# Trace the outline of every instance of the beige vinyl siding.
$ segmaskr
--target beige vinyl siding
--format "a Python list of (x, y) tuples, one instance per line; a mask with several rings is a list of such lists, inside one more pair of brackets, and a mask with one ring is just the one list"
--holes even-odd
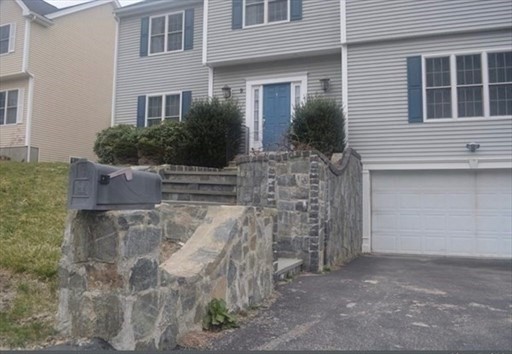
[[(510, 158), (512, 151), (512, 119), (508, 118), (503, 119), (471, 120), (470, 118), (457, 121), (429, 122), (413, 124), (408, 123), (407, 65), (406, 60), (407, 56), (426, 55), (440, 53), (453, 53), (459, 51), (477, 51), (485, 49), (511, 47), (511, 31), (495, 31), (469, 35), (457, 35), (393, 42), (383, 42), (370, 45), (350, 45), (348, 51), (348, 83), (349, 139), (351, 146), (362, 155), (363, 162), (376, 161), (409, 161), (420, 162), (428, 160), (440, 162), (469, 157), (480, 158), (499, 157)], [(471, 155), (466, 148), (466, 143), (477, 142), (482, 146), (476, 153)]]
[[(0, 125), (0, 148), (9, 147), (16, 147), (25, 146), (26, 115), (28, 104), (27, 105), (28, 89), (28, 79), (22, 79), (20, 80), (12, 80), (8, 81), (0, 80), (0, 91), (4, 91), (17, 89), (23, 91), (23, 102), (21, 106), (22, 114), (18, 116), (22, 120), (18, 124), (10, 125)], [(19, 103), (17, 107), (21, 107)]]
[(295, 53), (329, 50), (340, 47), (340, 2), (336, 0), (303, 0), (303, 20), (265, 25), (240, 29), (232, 30), (232, 1), (222, 0), (209, 0), (208, 32), (208, 63), (215, 63), (227, 61), (253, 60), (260, 57), (288, 55)]
[(0, 78), (5, 75), (17, 73), (22, 71), (23, 53), (25, 26), (25, 19), (22, 14), (22, 10), (16, 2), (12, 0), (0, 0), (0, 25), (3, 25), (15, 23), (16, 28), (15, 41), (15, 48), (14, 52), (0, 55)]
[(192, 91), (192, 100), (206, 98), (208, 94), (208, 68), (202, 65), (202, 40), (203, 6), (196, 6), (194, 10), (194, 30), (193, 49), (176, 52), (163, 53), (144, 57), (140, 57), (140, 42), (141, 18), (147, 16), (162, 15), (177, 10), (162, 11), (141, 16), (120, 19), (119, 32), (115, 111), (115, 124), (136, 124), (137, 110), (137, 97), (141, 95), (182, 91)]
[(96, 133), (110, 125), (115, 36), (115, 23), (112, 4), (107, 4), (54, 19), (55, 24), (46, 28), (33, 23), (31, 34), (31, 49), (29, 69), (34, 75), (33, 119), (32, 130), (32, 145), (40, 148), (40, 161), (69, 161), (69, 155), (96, 159), (92, 149)]
[[(263, 76), (267, 78), (282, 76), (291, 76), (306, 73), (307, 75), (308, 96), (319, 95), (335, 99), (341, 103), (341, 54), (334, 55), (322, 56), (267, 62), (255, 64), (215, 68), (214, 73), (214, 95), (222, 98), (222, 87), (226, 85), (230, 86), (232, 90), (232, 97), (238, 101), (241, 108), (245, 112), (246, 91), (246, 80), (253, 80)], [(326, 94), (322, 91), (319, 80), (323, 78), (330, 78), (330, 89)]]
[(424, 34), (428, 32), (439, 33), (445, 33), (457, 31), (476, 31), (481, 28), (511, 26), (512, 22), (512, 4), (510, 0), (418, 0), (395, 0), (391, 1), (375, 0), (347, 0), (346, 4), (347, 22), (347, 38), (349, 42), (365, 40), (378, 40), (386, 38), (401, 36), (412, 36)]

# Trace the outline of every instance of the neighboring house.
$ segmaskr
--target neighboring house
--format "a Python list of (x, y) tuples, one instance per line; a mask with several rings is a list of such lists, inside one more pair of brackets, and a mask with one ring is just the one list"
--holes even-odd
[[(349, 143), (362, 155), (364, 200), (364, 251), (395, 253), (499, 257), (512, 257), (512, 7), (510, 0), (414, 1), (346, 0), (343, 4), (342, 35), (346, 92)], [(472, 152), (470, 143), (479, 144), (479, 148)]]
[(0, 154), (22, 161), (69, 161), (70, 157), (80, 157), (95, 158), (92, 148), (96, 133), (110, 125), (116, 22), (112, 11), (120, 6), (116, 0), (98, 0), (60, 10), (41, 0), (0, 0)]
[[(283, 143), (282, 138), (291, 120), (294, 106), (311, 94), (335, 98), (341, 103), (341, 84), (340, 3), (336, 1), (312, 0), (238, 0), (230, 1), (224, 0), (186, 1), (150, 0), (116, 10), (119, 21), (117, 56), (115, 107), (113, 114), (113, 124), (125, 123), (146, 126), (165, 119), (182, 120), (192, 100), (216, 96), (223, 98), (227, 93), (238, 101), (245, 115), (245, 123), (250, 129), (250, 148), (277, 149)], [(323, 91), (322, 82), (330, 87)]]

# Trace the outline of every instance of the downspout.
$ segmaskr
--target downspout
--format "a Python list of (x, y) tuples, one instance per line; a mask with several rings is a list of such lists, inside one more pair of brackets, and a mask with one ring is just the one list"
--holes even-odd
[[(27, 100), (27, 109), (25, 133), (25, 145), (27, 148), (26, 161), (31, 163), (31, 140), (32, 120), (33, 94), (34, 78), (28, 71), (29, 59), (31, 31), (31, 24), (34, 17), (30, 16), (25, 19), (25, 25), (24, 42), (23, 51), (22, 68), (22, 72), (27, 73), (29, 76)], [(23, 103), (21, 107), (26, 107)]]
[(341, 45), (341, 76), (342, 82), (342, 104), (343, 112), (345, 120), (344, 124), (345, 138), (345, 148), (349, 148), (349, 126), (348, 122), (349, 118), (348, 93), (348, 48), (347, 39), (346, 16), (346, 0), (340, 0), (340, 23)]
[(116, 16), (114, 16), (116, 22), (115, 41), (114, 56), (113, 77), (112, 96), (111, 119), (111, 126), (115, 126), (115, 114), (117, 84), (117, 76), (118, 56), (119, 34), (119, 23), (120, 19)]
[(203, 30), (202, 61), (203, 65), (208, 66), (208, 97), (211, 98), (213, 97), (214, 85), (214, 70), (208, 63), (208, 58), (207, 54), (208, 48), (208, 18), (209, 4), (209, 0), (204, 0), (203, 9)]

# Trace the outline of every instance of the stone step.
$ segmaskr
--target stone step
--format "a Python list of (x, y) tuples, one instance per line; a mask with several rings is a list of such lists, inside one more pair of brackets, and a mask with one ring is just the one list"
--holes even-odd
[(276, 281), (280, 281), (292, 278), (300, 273), (302, 270), (303, 261), (301, 259), (293, 258), (278, 258), (277, 263), (277, 269), (274, 273), (274, 278)]
[(214, 191), (192, 190), (184, 190), (175, 189), (171, 190), (166, 190), (162, 192), (162, 199), (164, 200), (197, 202), (213, 202), (221, 204), (232, 205), (236, 204), (237, 200), (237, 193), (232, 191)]
[(237, 174), (237, 170), (233, 170), (229, 169), (231, 170), (211, 171), (175, 171), (165, 170), (163, 171), (164, 175), (173, 175), (180, 176), (178, 175), (195, 176), (236, 176)]
[(206, 205), (204, 206), (213, 205), (225, 205), (225, 203), (216, 202), (212, 201), (192, 201), (174, 200), (162, 200), (161, 202), (163, 203), (177, 205)]
[(233, 173), (207, 172), (208, 173), (200, 172), (189, 172), (177, 173), (173, 172), (164, 174), (163, 181), (177, 182), (188, 182), (192, 181), (197, 182), (218, 184), (227, 183), (231, 184), (236, 185), (237, 181), (237, 174)]
[(182, 181), (170, 180), (163, 181), (162, 190), (165, 192), (169, 190), (191, 190), (214, 191), (219, 191), (236, 192), (236, 183), (229, 182), (225, 181), (216, 181), (206, 180), (207, 181), (194, 180)]

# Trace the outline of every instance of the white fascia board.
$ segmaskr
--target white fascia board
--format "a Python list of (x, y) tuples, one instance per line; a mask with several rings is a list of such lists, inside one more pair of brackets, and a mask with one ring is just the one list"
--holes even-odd
[(19, 5), (22, 10), (22, 12), (23, 16), (27, 16), (31, 14), (31, 12), (28, 7), (24, 4), (22, 0), (15, 0), (15, 2)]
[(168, 0), (166, 1), (158, 1), (148, 2), (144, 1), (136, 4), (124, 7), (119, 8), (114, 12), (119, 18), (136, 15), (143, 15), (152, 12), (166, 11), (170, 9), (183, 9), (192, 7), (195, 5), (203, 3), (203, 0)]
[(82, 11), (90, 9), (96, 7), (108, 4), (112, 4), (115, 10), (121, 7), (118, 0), (95, 0), (83, 4), (74, 6), (60, 10), (56, 12), (46, 15), (47, 19), (53, 19), (72, 14)]
[(408, 170), (456, 170), (479, 169), (512, 169), (512, 159), (506, 156), (502, 157), (484, 158), (475, 156), (463, 159), (461, 158), (450, 160), (444, 159), (443, 161), (427, 160), (421, 161), (417, 160), (411, 161), (390, 161), (386, 162), (382, 161), (362, 161), (363, 169), (372, 171), (383, 170), (391, 171)]

